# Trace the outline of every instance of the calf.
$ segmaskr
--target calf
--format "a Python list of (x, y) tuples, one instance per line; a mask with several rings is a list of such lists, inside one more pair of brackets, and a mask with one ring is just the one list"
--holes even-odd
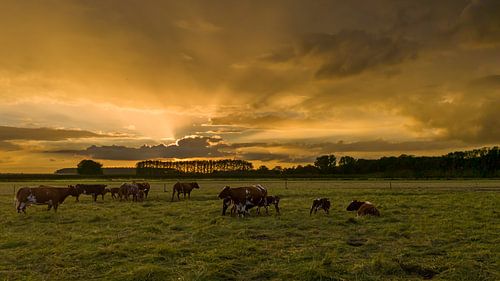
[(78, 194), (77, 190), (71, 186), (66, 188), (62, 188), (47, 186), (41, 186), (37, 188), (25, 187), (19, 189), (16, 195), (16, 209), (19, 214), (21, 212), (26, 213), (26, 208), (28, 204), (44, 204), (48, 205), (48, 211), (53, 207), (56, 212), (58, 207), (58, 206), (63, 203), (66, 198), (71, 195), (76, 197)]
[(310, 210), (310, 216), (314, 210), (315, 215), (318, 209), (322, 209), (328, 214), (329, 214), (329, 210), (331, 205), (330, 200), (327, 198), (316, 198), (318, 199), (314, 199), (313, 202), (312, 206)]
[(198, 184), (195, 182), (189, 183), (185, 183), (177, 182), (173, 187), (173, 191), (171, 201), (173, 201), (175, 193), (177, 192), (177, 197), (180, 202), (180, 194), (182, 191), (184, 198), (186, 198), (186, 194), (188, 194), (188, 199), (190, 199), (190, 194), (193, 189), (198, 189), (200, 188)]
[(255, 206), (258, 206), (262, 204), (266, 205), (267, 194), (267, 190), (263, 186), (259, 185), (255, 185), (253, 186), (232, 188), (227, 186), (221, 191), (218, 197), (223, 200), (223, 206), (222, 215), (225, 215), (227, 209), (230, 205), (231, 201), (233, 202), (239, 215), (244, 216), (249, 213), (249, 209)]
[(371, 203), (367, 201), (366, 202), (354, 200), (348, 205), (347, 210), (348, 211), (357, 211), (357, 216), (366, 216), (364, 215), (380, 216), (380, 213), (378, 209)]
[(79, 202), (79, 198), (80, 194), (91, 195), (92, 195), (93, 201), (96, 202), (98, 194), (102, 196), (102, 200), (104, 200), (104, 196), (106, 192), (105, 188), (106, 188), (107, 185), (101, 184), (76, 184), (75, 187), (77, 191), (78, 195), (76, 197), (76, 201)]
[(266, 214), (269, 214), (268, 209), (271, 204), (274, 205), (276, 212), (277, 215), (281, 214), (280, 213), (279, 205), (280, 199), (278, 196), (267, 196), (266, 199), (259, 204), (257, 209), (257, 213), (260, 214), (260, 208), (265, 206)]
[(140, 183), (135, 183), (138, 187), (138, 188), (144, 192), (144, 197), (147, 198), (148, 196), (148, 194), (151, 188), (149, 183), (147, 182), (138, 182)]

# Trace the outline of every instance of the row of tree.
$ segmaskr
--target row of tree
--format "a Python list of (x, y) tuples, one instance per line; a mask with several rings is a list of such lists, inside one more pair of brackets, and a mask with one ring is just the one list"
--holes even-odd
[(166, 161), (150, 160), (138, 162), (136, 166), (137, 175), (146, 176), (158, 176), (172, 174), (179, 172), (183, 173), (198, 174), (208, 174), (220, 172), (240, 172), (251, 171), (253, 167), (252, 163), (242, 160), (222, 159), (224, 160), (204, 160), (182, 161)]
[[(336, 155), (325, 155), (317, 157), (315, 162), (304, 166), (300, 165), (288, 168), (277, 166), (271, 169), (263, 165), (254, 170), (252, 163), (242, 160), (225, 159), (221, 160), (166, 161), (152, 160), (138, 162), (136, 166), (136, 172), (138, 176), (164, 176), (195, 175), (208, 175), (250, 177), (266, 176), (273, 177), (332, 177), (339, 176), (357, 177), (361, 176), (367, 177), (424, 178), (475, 177), (500, 177), (500, 151), (498, 147), (493, 147), (464, 151), (454, 152), (441, 156), (420, 156), (402, 155), (398, 157), (383, 157), (379, 159), (359, 159), (349, 156), (343, 156), (337, 161)], [(83, 160), (78, 165), (78, 173), (84, 175), (102, 175), (102, 164), (91, 160)]]

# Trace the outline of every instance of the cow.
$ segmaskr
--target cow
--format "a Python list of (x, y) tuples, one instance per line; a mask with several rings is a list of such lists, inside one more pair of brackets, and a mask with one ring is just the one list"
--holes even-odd
[(310, 216), (313, 212), (316, 214), (318, 209), (323, 209), (327, 215), (328, 213), (329, 215), (329, 210), (331, 205), (330, 200), (327, 198), (316, 198), (318, 199), (314, 199), (313, 202), (312, 206), (310, 210)]
[(76, 202), (79, 202), (79, 196), (82, 194), (88, 195), (92, 195), (92, 198), (94, 202), (96, 202), (98, 194), (102, 196), (102, 200), (104, 200), (104, 195), (106, 194), (106, 190), (105, 190), (107, 185), (101, 184), (77, 184), (74, 186), (76, 189), (78, 194), (76, 197)]
[(111, 195), (113, 199), (117, 199), (119, 197), (121, 200), (121, 197), (118, 196), (120, 195), (119, 192), (120, 188), (111, 188), (109, 189), (111, 194)]
[(249, 209), (256, 206), (262, 205), (266, 205), (267, 193), (267, 189), (260, 185), (253, 185), (255, 186), (240, 187), (232, 188), (228, 186), (225, 186), (218, 196), (221, 199), (223, 199), (223, 206), (222, 215), (225, 215), (227, 209), (230, 205), (231, 201), (233, 202), (239, 215), (244, 217), (247, 214), (249, 214)]
[(184, 198), (186, 198), (186, 194), (188, 194), (188, 199), (190, 199), (190, 195), (191, 191), (195, 188), (197, 189), (201, 188), (199, 186), (196, 182), (188, 183), (186, 183), (176, 182), (173, 187), (173, 191), (171, 201), (173, 201), (175, 193), (177, 192), (177, 197), (180, 202), (180, 194), (182, 191)]
[(63, 188), (48, 186), (42, 186), (38, 187), (24, 187), (18, 190), (16, 197), (16, 209), (19, 214), (21, 212), (26, 213), (26, 208), (28, 204), (33, 204), (48, 205), (48, 212), (53, 206), (55, 213), (57, 210), (59, 205), (63, 203), (66, 198), (71, 195), (76, 197), (78, 193), (75, 187), (71, 187), (73, 186)]
[(138, 199), (138, 194), (140, 190), (138, 186), (136, 184), (124, 183), (120, 186), (118, 195), (120, 199), (120, 200), (125, 199), (127, 202), (128, 200), (130, 195), (132, 195), (132, 199), (133, 201), (137, 201)]
[(144, 192), (144, 197), (147, 198), (151, 187), (150, 188), (150, 184), (147, 182), (137, 182), (139, 183), (135, 183), (139, 188), (141, 190)]
[(276, 211), (276, 214), (279, 215), (280, 213), (279, 205), (280, 199), (280, 197), (276, 196), (267, 196), (266, 199), (259, 204), (257, 209), (257, 213), (260, 214), (260, 208), (263, 207), (265, 208), (266, 212), (266, 214), (269, 214), (268, 209), (271, 204), (273, 204)]
[(380, 216), (380, 213), (378, 209), (370, 202), (366, 201), (367, 202), (361, 201), (353, 200), (348, 206), (346, 210), (349, 211), (357, 211), (357, 216), (366, 216), (364, 215)]

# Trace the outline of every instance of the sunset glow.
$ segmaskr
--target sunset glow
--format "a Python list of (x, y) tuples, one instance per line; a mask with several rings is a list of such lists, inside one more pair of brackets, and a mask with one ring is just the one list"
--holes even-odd
[(0, 173), (16, 172), (51, 172), (62, 167), (74, 167), (81, 159), (95, 159), (107, 166), (133, 166), (138, 161), (149, 159), (235, 158), (269, 166), (290, 166), (313, 162), (318, 155), (329, 154), (371, 158), (390, 155), (439, 155), (450, 151), (496, 145), (500, 144), (500, 2), (492, 0), (457, 1), (1, 1), (0, 17)]

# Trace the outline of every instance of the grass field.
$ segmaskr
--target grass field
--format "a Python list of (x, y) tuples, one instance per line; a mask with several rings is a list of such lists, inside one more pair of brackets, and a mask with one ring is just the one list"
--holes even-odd
[[(81, 197), (79, 204), (70, 196), (57, 212), (45, 212), (46, 206), (28, 207), (26, 216), (15, 213), (13, 198), (13, 186), (48, 184), (64, 186), (70, 182), (0, 183), (0, 280), (291, 280), (419, 280), (431, 278), (435, 280), (500, 280), (500, 181), (352, 181), (289, 181), (286, 190), (284, 182), (272, 181), (205, 181), (199, 181), (201, 189), (193, 191), (191, 201), (170, 202), (172, 182), (153, 182), (153, 188), (147, 201), (139, 203), (113, 201), (109, 195), (94, 204), (88, 196)], [(237, 186), (252, 183), (261, 183), (268, 188), (269, 194), (281, 196), (281, 216), (275, 216), (272, 206), (270, 216), (261, 215), (244, 218), (221, 216), (221, 201), (217, 199), (218, 192), (225, 185)], [(379, 218), (356, 218), (354, 213), (346, 212), (345, 208), (352, 199), (369, 200), (378, 206), (381, 213)], [(316, 197), (329, 197), (333, 204), (329, 215), (319, 213), (309, 217), (310, 202)], [(106, 183), (114, 187), (120, 185), (119, 181)], [(162, 192), (165, 183), (169, 192)]]

